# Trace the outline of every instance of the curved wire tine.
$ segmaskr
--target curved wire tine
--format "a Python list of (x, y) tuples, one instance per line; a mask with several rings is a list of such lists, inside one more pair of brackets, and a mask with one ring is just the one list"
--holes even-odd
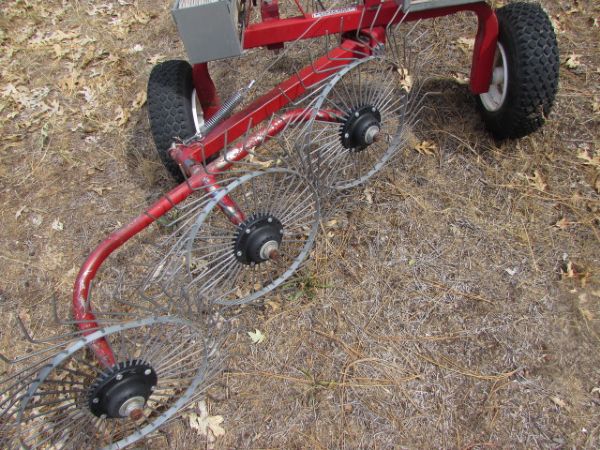
[(77, 331), (56, 336), (49, 337), (41, 339), (34, 339), (28, 330), (23, 321), (17, 314), (16, 316), (16, 320), (23, 335), (27, 341), (33, 344), (44, 344), (57, 341), (65, 338), (66, 337), (77, 336), (81, 335), (81, 331)]
[[(58, 349), (63, 348), (66, 344), (64, 341), (63, 343), (55, 344), (34, 352), (28, 353), (25, 355), (19, 356), (13, 359), (8, 357), (2, 353), (0, 353), (0, 360), (7, 364), (12, 365), (25, 361), (31, 360), (33, 358)], [(46, 358), (47, 359), (51, 359), (51, 356)], [(39, 342), (32, 342), (37, 344)], [(47, 343), (46, 341), (41, 343)]]
[(372, 33), (373, 30), (378, 17), (381, 11), (383, 3), (380, 3), (378, 6), (376, 13), (370, 25), (369, 32), (370, 33)]
[(367, 8), (366, 7), (363, 7), (362, 11), (361, 9), (361, 15), (359, 21), (358, 27), (357, 27), (355, 36), (356, 40), (359, 40), (360, 30), (363, 28), (362, 25)]

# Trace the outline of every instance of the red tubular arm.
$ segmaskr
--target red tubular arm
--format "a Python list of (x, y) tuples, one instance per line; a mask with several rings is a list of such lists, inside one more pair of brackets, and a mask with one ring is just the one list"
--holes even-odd
[[(132, 237), (143, 230), (197, 190), (202, 189), (211, 194), (219, 189), (215, 175), (229, 169), (234, 163), (246, 157), (249, 150), (261, 144), (281, 132), (290, 121), (305, 121), (311, 117), (311, 112), (303, 109), (299, 109), (288, 112), (260, 129), (236, 146), (229, 149), (225, 155), (209, 164), (205, 169), (200, 165), (192, 166), (191, 177), (157, 201), (145, 212), (141, 214), (127, 225), (113, 233), (90, 254), (81, 268), (75, 283), (73, 295), (73, 316), (79, 329), (86, 335), (90, 334), (99, 326), (89, 301), (90, 285), (100, 267), (107, 257)], [(105, 368), (112, 368), (116, 362), (110, 345), (104, 337), (90, 344), (91, 349)], [(220, 208), (234, 224), (240, 224), (245, 218), (244, 214), (232, 199), (226, 196), (219, 203)], [(316, 119), (332, 121), (338, 120), (335, 112), (322, 111), (317, 113)]]
[(203, 111), (204, 120), (210, 119), (220, 108), (220, 100), (217, 94), (216, 88), (213, 81), (210, 76), (207, 62), (193, 65), (193, 81), (199, 101)]
[[(120, 247), (133, 236), (144, 229), (190, 195), (195, 190), (213, 184), (215, 178), (202, 172), (198, 172), (164, 196), (150, 207), (146, 212), (141, 214), (126, 226), (114, 232), (93, 251), (86, 260), (80, 270), (75, 283), (73, 295), (73, 316), (79, 329), (86, 335), (90, 334), (99, 326), (88, 299), (90, 286), (92, 281), (101, 265), (111, 253)], [(110, 368), (115, 365), (114, 355), (106, 339), (102, 338), (89, 345), (103, 366)]]

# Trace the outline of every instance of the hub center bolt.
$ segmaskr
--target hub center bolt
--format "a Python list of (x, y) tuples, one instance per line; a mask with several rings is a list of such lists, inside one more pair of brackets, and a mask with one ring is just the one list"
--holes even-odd
[(122, 404), (119, 410), (119, 415), (122, 417), (128, 417), (134, 420), (139, 420), (143, 415), (143, 409), (145, 405), (145, 401), (144, 397), (139, 396), (131, 398)]
[(271, 259), (273, 260), (279, 258), (279, 251), (278, 253), (279, 246), (279, 242), (272, 240), (267, 242), (261, 247), (260, 251), (260, 255), (261, 259), (266, 260)]
[(364, 138), (365, 142), (365, 143), (369, 145), (376, 141), (378, 137), (380, 130), (379, 126), (377, 125), (372, 125), (366, 130)]

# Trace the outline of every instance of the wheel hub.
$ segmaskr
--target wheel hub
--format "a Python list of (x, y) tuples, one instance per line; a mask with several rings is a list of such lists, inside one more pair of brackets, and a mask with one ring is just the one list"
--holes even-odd
[(88, 396), (88, 404), (91, 411), (95, 416), (103, 418), (121, 418), (128, 417), (134, 420), (139, 420), (143, 415), (143, 410), (147, 401), (155, 387), (158, 379), (155, 371), (151, 366), (138, 360), (120, 362), (108, 372), (101, 375), (90, 388)]
[(376, 141), (381, 127), (381, 115), (378, 109), (374, 106), (366, 105), (352, 110), (345, 119), (340, 130), (340, 136), (343, 147), (355, 152), (360, 152)]
[(237, 260), (243, 264), (259, 264), (271, 259), (276, 259), (279, 255), (278, 251), (282, 240), (284, 229), (282, 223), (272, 215), (267, 213), (261, 213), (253, 215), (238, 226), (238, 230), (234, 239), (234, 253)]

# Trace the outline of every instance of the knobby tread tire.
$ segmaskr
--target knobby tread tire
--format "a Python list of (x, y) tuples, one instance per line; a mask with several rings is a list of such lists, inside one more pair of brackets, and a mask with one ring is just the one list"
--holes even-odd
[(166, 168), (177, 181), (182, 181), (184, 178), (178, 165), (171, 158), (168, 153), (173, 142), (177, 139), (185, 139), (195, 134), (196, 130), (194, 122), (191, 101), (191, 96), (194, 88), (192, 73), (192, 68), (188, 62), (180, 60), (170, 60), (157, 65), (152, 69), (149, 79), (147, 93), (149, 118), (150, 126), (158, 154)]
[(499, 110), (492, 112), (485, 109), (478, 95), (477, 102), (487, 129), (498, 139), (523, 137), (535, 131), (543, 125), (551, 110), (558, 88), (560, 59), (556, 37), (550, 18), (538, 4), (517, 2), (499, 8), (496, 12), (499, 23), (499, 40), (506, 52), (508, 71), (507, 97)]

